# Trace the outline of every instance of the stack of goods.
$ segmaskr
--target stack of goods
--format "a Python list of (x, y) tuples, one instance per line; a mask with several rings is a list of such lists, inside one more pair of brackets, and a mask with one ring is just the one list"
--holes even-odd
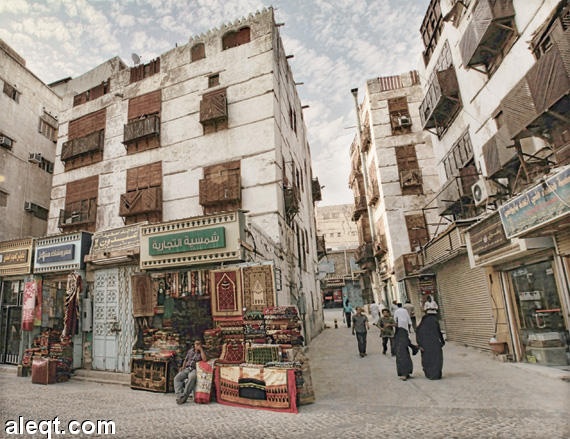
[(300, 366), (295, 366), (297, 371), (296, 375), (297, 393), (299, 397), (299, 405), (309, 404), (315, 402), (315, 397), (312, 383), (311, 372), (308, 357), (303, 353), (303, 348), (296, 346), (283, 352), (288, 361)]
[(211, 329), (205, 330), (203, 334), (204, 340), (204, 347), (207, 358), (219, 358), (221, 353), (222, 345), (222, 332), (220, 328), (215, 329)]
[(175, 356), (178, 354), (184, 355), (183, 350), (180, 344), (180, 338), (179, 334), (164, 330), (160, 330), (151, 328), (144, 332), (144, 343), (147, 348), (144, 352), (144, 359), (167, 359)]
[(33, 358), (51, 358), (56, 360), (56, 368), (58, 381), (64, 381), (68, 379), (71, 373), (73, 365), (73, 344), (70, 337), (61, 337), (61, 331), (52, 329), (43, 332), (33, 339), (31, 348), (25, 349), (22, 360), (22, 366), (27, 367), (31, 367), (33, 362)]
[(301, 334), (301, 326), (297, 309), (293, 306), (276, 306), (270, 307), (264, 309), (264, 318), (267, 337), (268, 335), (275, 344), (288, 345), (303, 345), (303, 338)]
[(49, 357), (57, 361), (57, 370), (59, 377), (58, 381), (67, 381), (71, 373), (73, 366), (73, 345), (69, 337), (64, 337), (61, 341), (51, 344), (50, 348)]
[(222, 343), (228, 343), (232, 342), (235, 343), (243, 343), (244, 337), (244, 331), (243, 320), (219, 320), (215, 322), (217, 328), (221, 330)]
[(266, 343), (267, 339), (266, 340), (265, 324), (264, 319), (263, 312), (259, 311), (247, 311), (244, 315), (244, 320), (243, 324), (244, 330), (244, 338), (246, 342), (255, 343)]

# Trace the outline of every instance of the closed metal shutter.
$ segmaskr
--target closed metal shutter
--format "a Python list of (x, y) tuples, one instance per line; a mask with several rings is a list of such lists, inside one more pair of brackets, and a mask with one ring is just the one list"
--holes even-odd
[(565, 256), (570, 256), (570, 229), (566, 229), (565, 231), (560, 232), (555, 235), (556, 244), (558, 248), (559, 254)]
[(490, 296), (487, 290), (486, 274), (483, 268), (470, 268), (467, 255), (462, 255), (446, 262), (437, 273), (438, 295), (442, 308), (447, 340), (463, 343), (469, 346), (490, 350), (489, 340), (494, 334), (495, 330)]

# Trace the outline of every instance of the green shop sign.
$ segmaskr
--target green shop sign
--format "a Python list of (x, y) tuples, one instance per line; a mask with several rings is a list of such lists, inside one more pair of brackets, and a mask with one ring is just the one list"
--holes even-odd
[(213, 249), (225, 247), (225, 227), (217, 227), (208, 229), (185, 232), (154, 237), (149, 237), (149, 255), (154, 256), (177, 253), (190, 252)]

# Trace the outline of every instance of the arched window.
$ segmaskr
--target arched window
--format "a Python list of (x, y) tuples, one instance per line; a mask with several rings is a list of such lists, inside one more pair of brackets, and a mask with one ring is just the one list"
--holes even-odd
[(205, 52), (205, 47), (204, 43), (198, 43), (191, 47), (191, 62), (193, 62), (202, 59), (206, 57)]
[(245, 27), (235, 31), (231, 31), (225, 34), (222, 38), (222, 46), (224, 50), (244, 44), (250, 42), (250, 27)]

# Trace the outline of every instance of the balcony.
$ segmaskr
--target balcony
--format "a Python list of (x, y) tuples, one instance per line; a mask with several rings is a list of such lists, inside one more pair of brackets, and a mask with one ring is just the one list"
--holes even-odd
[(460, 50), (464, 66), (469, 67), (480, 65), (488, 66), (500, 54), (502, 49), (508, 42), (516, 32), (514, 21), (515, 12), (512, 0), (501, 1), (491, 0), (479, 0), (472, 12), (473, 18), (467, 27), (460, 43)]
[(63, 162), (91, 153), (99, 152), (103, 150), (104, 138), (104, 130), (99, 130), (82, 137), (70, 140), (63, 143), (62, 148), (61, 159)]
[(240, 171), (238, 168), (235, 172), (225, 171), (225, 175), (217, 179), (209, 178), (201, 179), (199, 182), (199, 203), (203, 206), (214, 206), (231, 202), (236, 202), (241, 200), (241, 188)]
[(142, 214), (162, 211), (162, 192), (161, 187), (151, 187), (121, 194), (120, 201), (119, 216), (126, 217)]
[(462, 177), (454, 177), (447, 181), (436, 197), (438, 205), (438, 212), (440, 216), (451, 215), (463, 217), (468, 214), (469, 207), (473, 204), (472, 198), (471, 187), (477, 180), (477, 176), (474, 171), (473, 175), (466, 175)]
[(322, 201), (322, 197), (321, 186), (319, 181), (318, 178), (314, 178), (313, 177), (311, 186), (313, 202), (320, 201)]
[(316, 238), (316, 242), (317, 256), (318, 260), (327, 255), (326, 248), (325, 235), (317, 235)]
[(372, 243), (368, 242), (361, 245), (356, 249), (355, 254), (355, 262), (361, 266), (368, 261), (374, 260), (374, 256), (373, 247)]
[(300, 194), (298, 188), (295, 186), (287, 186), (283, 188), (284, 192), (285, 215), (288, 222), (290, 222), (293, 218), (299, 211), (300, 203)]
[(367, 208), (366, 201), (366, 197), (362, 196), (358, 196), (354, 198), (354, 206), (352, 218), (353, 221), (357, 221), (359, 219), (363, 212), (366, 212)]
[(371, 137), (370, 128), (366, 125), (364, 125), (362, 130), (361, 137), (361, 148), (363, 152), (365, 152), (369, 150), (371, 143)]
[(203, 95), (200, 104), (200, 118), (199, 120), (202, 125), (214, 124), (226, 121), (228, 116), (227, 110), (226, 88), (218, 90)]
[(451, 122), (461, 107), (461, 103), (458, 83), (457, 78), (453, 65), (446, 69), (435, 73), (429, 86), (425, 97), (420, 106), (420, 116), (423, 129), (427, 130), (436, 128), (436, 134), (440, 135), (447, 127)]
[(84, 200), (66, 205), (66, 209), (60, 211), (58, 226), (60, 228), (75, 228), (82, 225), (94, 224), (96, 220), (97, 208), (97, 200), (93, 198), (93, 199)]
[(133, 120), (124, 126), (124, 136), (123, 143), (126, 144), (145, 138), (155, 136), (159, 136), (160, 132), (160, 119), (158, 115), (152, 115), (142, 119)]

